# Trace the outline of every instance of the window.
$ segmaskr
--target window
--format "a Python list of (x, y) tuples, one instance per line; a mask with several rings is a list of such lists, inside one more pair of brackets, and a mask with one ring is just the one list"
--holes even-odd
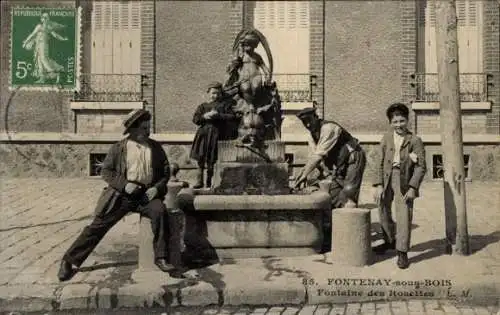
[[(253, 23), (255, 28), (262, 32), (267, 39), (273, 56), (274, 70), (274, 79), (278, 85), (280, 92), (285, 92), (285, 101), (287, 91), (292, 91), (296, 94), (300, 91), (309, 92), (310, 86), (309, 66), (310, 32), (309, 9), (309, 1), (256, 1), (253, 15), (254, 19)], [(260, 44), (257, 51), (264, 59), (267, 64), (267, 56)], [(298, 97), (291, 97), (295, 99)]]
[(89, 158), (89, 176), (100, 176), (101, 172), (102, 164), (106, 156), (106, 153), (90, 153)]
[[(482, 1), (474, 0), (456, 0), (458, 28), (459, 64), (461, 73), (479, 73), (483, 71), (482, 37)], [(425, 54), (425, 73), (437, 73), (436, 33), (436, 14), (434, 1), (426, 1), (422, 2), (420, 19), (420, 32), (424, 34)]]
[[(432, 157), (432, 178), (435, 179), (443, 179), (444, 173), (443, 158), (441, 154), (433, 154)], [(470, 167), (470, 155), (468, 154), (464, 154), (464, 174), (466, 179), (470, 179), (469, 169)]]
[(141, 25), (141, 5), (140, 1), (94, 1), (92, 13), (92, 42), (91, 73), (96, 74), (140, 74)]
[[(460, 78), (460, 82), (461, 91), (465, 94), (472, 93), (483, 88), (477, 84), (480, 79), (473, 76), (479, 76), (483, 71), (483, 37), (482, 33), (483, 19), (483, 10), (482, 1), (476, 0), (456, 0), (458, 31), (459, 61), (459, 72), (462, 74)], [(436, 27), (436, 14), (435, 1), (428, 0), (426, 1), (420, 1), (419, 16), (419, 43), (423, 46), (420, 52), (424, 54), (424, 67), (419, 70), (428, 74), (437, 74)], [(426, 92), (437, 92), (438, 88), (437, 75), (427, 75), (425, 80)]]

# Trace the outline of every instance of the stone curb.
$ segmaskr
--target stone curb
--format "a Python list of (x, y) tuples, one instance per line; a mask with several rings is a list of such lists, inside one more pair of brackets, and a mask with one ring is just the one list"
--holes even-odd
[[(103, 287), (99, 288), (84, 283), (68, 284), (64, 286), (50, 285), (24, 285), (0, 286), (0, 311), (34, 312), (60, 310), (85, 310), (127, 308), (149, 308), (158, 307), (171, 308), (189, 306), (229, 305), (233, 306), (250, 305), (290, 305), (359, 303), (379, 301), (423, 300), (427, 299), (436, 300), (452, 300), (470, 305), (499, 306), (500, 285), (492, 280), (487, 283), (458, 283), (451, 292), (457, 296), (451, 299), (447, 297), (447, 290), (442, 290), (442, 293), (427, 298), (423, 297), (414, 298), (410, 297), (384, 297), (386, 298), (363, 296), (313, 296), (312, 291), (319, 288), (307, 288), (299, 281), (293, 281), (289, 285), (279, 281), (273, 284), (268, 282), (241, 284), (227, 288), (216, 288), (213, 283), (201, 282), (191, 285), (183, 286), (179, 284), (174, 286), (148, 283), (140, 283), (128, 284), (118, 288)], [(462, 290), (469, 290), (468, 297), (464, 298), (460, 296)], [(393, 288), (387, 287), (380, 289), (388, 291)]]

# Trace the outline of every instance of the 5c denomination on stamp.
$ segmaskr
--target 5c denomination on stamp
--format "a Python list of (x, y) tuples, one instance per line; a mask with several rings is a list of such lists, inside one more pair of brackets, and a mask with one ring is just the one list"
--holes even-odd
[(57, 90), (74, 91), (79, 89), (80, 47), (80, 9), (74, 8), (62, 8), (40, 7), (35, 8), (13, 7), (11, 13), (11, 30), (10, 89), (35, 90), (41, 91), (48, 90)]

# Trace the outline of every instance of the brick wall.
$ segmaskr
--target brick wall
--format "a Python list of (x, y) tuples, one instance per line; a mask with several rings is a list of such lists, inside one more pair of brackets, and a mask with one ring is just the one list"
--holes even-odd
[(145, 76), (143, 91), (143, 99), (145, 103), (145, 109), (153, 113), (152, 126), (152, 130), (156, 132), (156, 127), (155, 102), (155, 42), (155, 0), (148, 0), (146, 1), (142, 1), (141, 20), (141, 74)]
[(197, 128), (192, 122), (192, 116), (197, 106), (206, 100), (206, 85), (213, 80), (223, 81), (225, 77), (225, 71), (227, 64), (231, 61), (233, 39), (242, 26), (242, 1), (156, 1), (156, 73), (155, 98), (156, 132), (194, 132)]
[(500, 134), (500, 30), (500, 3), (497, 1), (491, 0), (489, 1), (484, 1), (484, 66), (484, 70), (487, 74), (491, 74), (490, 83), (488, 94), (492, 103), (491, 111), (487, 116), (487, 133)]
[(76, 116), (76, 122), (77, 132), (80, 134), (84, 134), (115, 133), (119, 133), (123, 132), (124, 128), (122, 123), (126, 116), (129, 111), (97, 111), (93, 110), (91, 111), (80, 111)]
[[(487, 133), (487, 116), (485, 113), (467, 112), (462, 112), (462, 128), (464, 133), (471, 134), (476, 134)], [(439, 113), (435, 111), (419, 111), (419, 113), (417, 116), (417, 121), (416, 125), (419, 134), (440, 134), (440, 120)]]
[(0, 130), (6, 130), (20, 132), (59, 132), (69, 130), (69, 100), (70, 94), (54, 92), (42, 92), (20, 91), (11, 99), (11, 104), (7, 103), (12, 94), (9, 90), (10, 62), (10, 33), (11, 13), (10, 8), (14, 6), (43, 6), (66, 7), (75, 7), (75, 0), (45, 1), (27, 0), (25, 1), (0, 1), (1, 9), (0, 21), (1, 25), (0, 44), (0, 116), (3, 120), (0, 124)]
[(360, 133), (385, 131), (387, 123), (384, 112), (389, 103), (400, 100), (403, 74), (401, 62), (403, 54), (401, 42), (401, 2), (391, 1), (326, 1), (325, 56), (325, 118), (334, 119), (352, 131)]
[(324, 88), (325, 86), (324, 81), (325, 77), (324, 66), (324, 58), (325, 54), (324, 39), (325, 26), (324, 15), (325, 10), (323, 1), (314, 1), (310, 3), (310, 75), (316, 76), (316, 85), (312, 87), (312, 99), (318, 103), (318, 108), (317, 112), (320, 117), (324, 117)]
[[(418, 45), (417, 38), (417, 5), (416, 1), (400, 1), (400, 30), (402, 55), (400, 60), (401, 64), (401, 100), (409, 105), (416, 99), (416, 89), (411, 86), (412, 80), (412, 76), (417, 70), (417, 63), (418, 53), (417, 49)], [(410, 110), (410, 127), (416, 133), (416, 127), (414, 123), (415, 118), (414, 113)]]

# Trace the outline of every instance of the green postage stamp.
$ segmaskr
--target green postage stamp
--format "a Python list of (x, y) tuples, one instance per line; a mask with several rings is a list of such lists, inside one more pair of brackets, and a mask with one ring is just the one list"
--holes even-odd
[(74, 91), (79, 89), (80, 55), (80, 9), (74, 8), (29, 7), (13, 7), (11, 14), (11, 31), (10, 88), (17, 89), (43, 91), (59, 90)]

